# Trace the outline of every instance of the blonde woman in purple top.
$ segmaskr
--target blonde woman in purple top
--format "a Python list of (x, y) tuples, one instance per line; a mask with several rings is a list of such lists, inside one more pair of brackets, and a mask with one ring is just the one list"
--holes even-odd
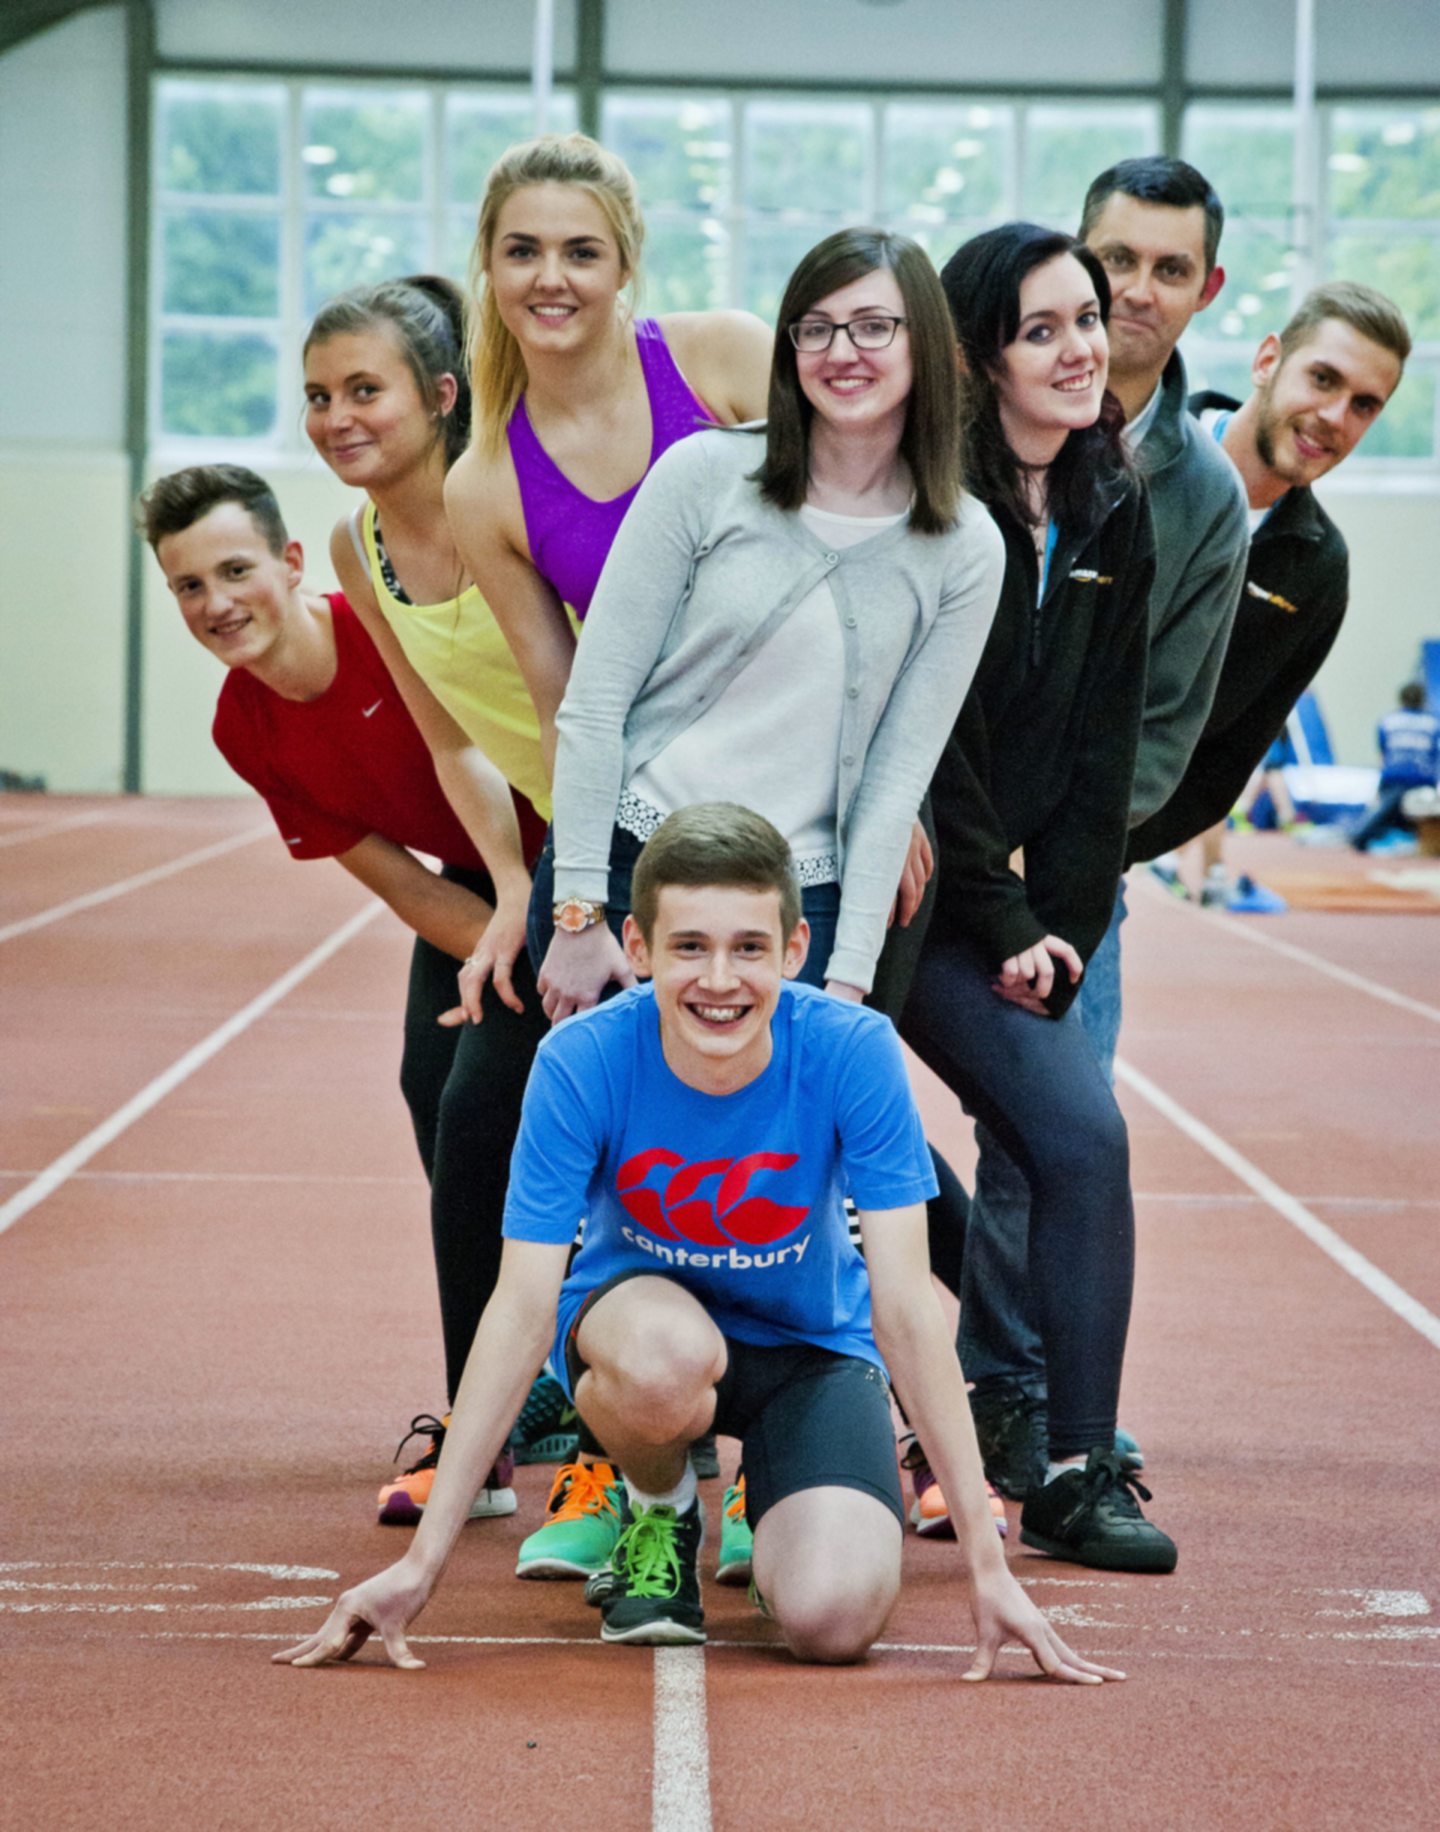
[(757, 419), (765, 413), (771, 341), (769, 331), (750, 314), (731, 311), (679, 313), (648, 321), (632, 315), (644, 228), (631, 176), (622, 161), (582, 135), (547, 135), (509, 150), (492, 169), (481, 208), (470, 276), (479, 303), (472, 332), (473, 442), (446, 478), (445, 505), (457, 549), (511, 644), (540, 716), (546, 758), (553, 768), (555, 716), (568, 681), (575, 640), (565, 604), (583, 618), (615, 534), (640, 483), (666, 448), (699, 427)]

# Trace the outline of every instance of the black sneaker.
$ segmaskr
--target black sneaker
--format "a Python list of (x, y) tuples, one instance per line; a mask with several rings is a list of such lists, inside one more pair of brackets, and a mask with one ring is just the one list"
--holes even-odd
[(692, 1466), (698, 1479), (716, 1479), (720, 1473), (716, 1433), (712, 1430), (691, 1443), (689, 1454)]
[(970, 1393), (970, 1405), (986, 1479), (1004, 1496), (1022, 1501), (1045, 1484), (1048, 1467), (1048, 1424), (1046, 1395), (1014, 1384)]
[(639, 1512), (621, 1537), (611, 1558), (615, 1582), (603, 1600), (601, 1636), (604, 1641), (652, 1645), (695, 1644), (706, 1640), (698, 1577), (698, 1553), (704, 1537), (704, 1516), (697, 1499), (682, 1515), (663, 1503)]
[(1144, 1573), (1168, 1573), (1176, 1569), (1177, 1547), (1167, 1535), (1143, 1517), (1136, 1496), (1148, 1502), (1152, 1496), (1116, 1452), (1096, 1449), (1091, 1452), (1084, 1468), (1069, 1469), (1026, 1498), (1021, 1515), (1020, 1543), (1074, 1563), (1100, 1569)]

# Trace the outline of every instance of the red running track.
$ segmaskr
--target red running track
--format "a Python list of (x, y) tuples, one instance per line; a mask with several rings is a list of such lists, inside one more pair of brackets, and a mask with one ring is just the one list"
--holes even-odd
[[(1078, 1693), (1024, 1677), (962, 1687), (967, 1627), (947, 1546), (907, 1542), (904, 1593), (880, 1650), (861, 1669), (811, 1672), (790, 1662), (740, 1594), (711, 1588), (706, 1650), (603, 1649), (574, 1586), (515, 1582), (513, 1553), (541, 1510), (548, 1471), (521, 1471), (519, 1517), (471, 1525), (417, 1636), (428, 1672), (272, 1670), (265, 1655), (317, 1620), (340, 1585), (395, 1555), (402, 1539), (373, 1526), (371, 1500), (395, 1437), (443, 1394), (423, 1188), (396, 1085), (407, 939), (388, 913), (366, 923), (265, 1010), (254, 1002), (367, 907), (340, 871), (288, 861), (251, 803), (0, 799), (0, 932), (139, 877), (145, 881), (0, 941), (7, 1046), (0, 1075), (0, 1358), (6, 1481), (0, 1549), (0, 1753), (14, 1823), (72, 1827), (344, 1827), (423, 1820), (499, 1828), (595, 1819), (609, 1827), (987, 1827), (1025, 1820), (1075, 1827), (1429, 1827), (1440, 1821), (1434, 1752), (1440, 1633), (1435, 1543), (1440, 1275), (1434, 1112), (1440, 1060), (1440, 926), (1406, 917), (1311, 916), (1259, 919), (1202, 916), (1136, 884), (1127, 936), (1126, 1104), (1134, 1145), (1141, 1259), (1123, 1417), (1147, 1448), (1158, 1517), (1182, 1548), (1173, 1579), (1105, 1578), (1012, 1549), (1013, 1567), (1080, 1647), (1130, 1671), (1128, 1685)], [(936, 1140), (965, 1162), (964, 1126), (948, 1097), (916, 1073)], [(202, 1061), (191, 1053), (247, 1007), (253, 1019)]]

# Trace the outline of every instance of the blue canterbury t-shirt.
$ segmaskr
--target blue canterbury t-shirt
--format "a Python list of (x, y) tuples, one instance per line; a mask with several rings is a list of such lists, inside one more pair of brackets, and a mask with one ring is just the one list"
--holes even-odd
[(541, 1043), (529, 1078), (502, 1228), (506, 1238), (567, 1244), (584, 1214), (584, 1240), (560, 1295), (553, 1369), (568, 1386), (563, 1347), (570, 1327), (587, 1293), (620, 1271), (641, 1269), (671, 1278), (694, 1293), (723, 1333), (759, 1346), (810, 1343), (883, 1365), (873, 1340), (868, 1279), (860, 1256), (848, 1237), (843, 1198), (847, 1191), (862, 1210), (898, 1208), (928, 1199), (938, 1188), (895, 1031), (883, 1015), (787, 981), (772, 1020), (772, 1061), (755, 1081), (731, 1095), (709, 1095), (684, 1084), (664, 1062), (653, 988), (641, 985), (562, 1024)]

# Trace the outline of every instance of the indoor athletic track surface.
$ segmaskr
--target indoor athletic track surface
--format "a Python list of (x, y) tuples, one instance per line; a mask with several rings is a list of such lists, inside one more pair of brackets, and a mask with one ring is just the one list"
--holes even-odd
[[(805, 1828), (1430, 1827), (1440, 1823), (1435, 1753), (1440, 1637), (1436, 1528), (1440, 1351), (1436, 1096), (1440, 1089), (1440, 926), (1401, 916), (1208, 917), (1136, 883), (1129, 926), (1122, 1093), (1133, 1137), (1141, 1259), (1122, 1418), (1147, 1449), (1157, 1517), (1181, 1546), (1172, 1578), (1104, 1577), (1012, 1549), (1013, 1568), (1081, 1650), (1130, 1672), (1128, 1685), (1075, 1691), (1036, 1681), (1014, 1657), (1000, 1682), (961, 1686), (969, 1622), (952, 1579), (953, 1547), (907, 1540), (904, 1593), (883, 1643), (863, 1668), (807, 1671), (788, 1660), (740, 1592), (709, 1589), (709, 1646), (661, 1653), (601, 1646), (576, 1586), (515, 1581), (515, 1546), (537, 1522), (550, 1470), (521, 1471), (516, 1519), (471, 1524), (415, 1640), (429, 1671), (272, 1669), (267, 1655), (317, 1624), (339, 1588), (398, 1553), (402, 1537), (373, 1525), (372, 1496), (410, 1416), (444, 1402), (423, 1187), (396, 1082), (407, 938), (336, 868), (293, 866), (254, 803), (0, 800), (0, 966), (6, 1011), (0, 1187), (4, 1474), (0, 1552), (0, 1759), (7, 1823), (41, 1827), (369, 1827)], [(920, 1090), (936, 1140), (967, 1164), (958, 1114), (930, 1083)]]

